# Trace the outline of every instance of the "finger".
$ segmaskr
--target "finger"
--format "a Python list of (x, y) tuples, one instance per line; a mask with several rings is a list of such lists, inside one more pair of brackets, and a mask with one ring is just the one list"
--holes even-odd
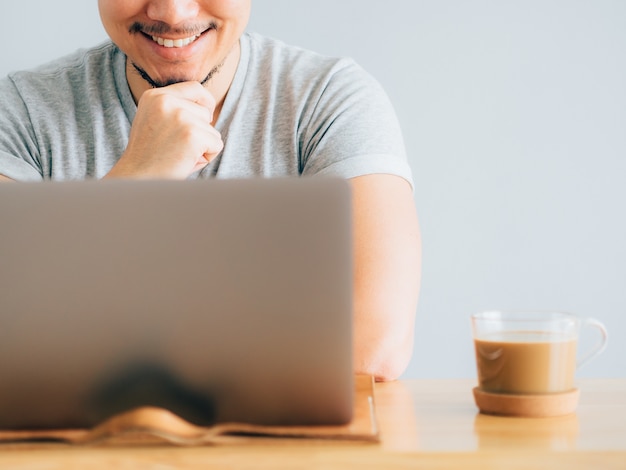
[(196, 164), (205, 164), (209, 163), (216, 157), (220, 154), (224, 147), (224, 143), (221, 137), (220, 133), (213, 129), (210, 130), (205, 133), (204, 150), (202, 154), (203, 155), (199, 155)]
[(195, 103), (213, 112), (216, 105), (216, 101), (212, 94), (198, 82), (182, 82), (161, 88), (150, 90), (146, 92), (156, 96), (165, 94), (174, 97)]
[(216, 130), (214, 128), (210, 128), (207, 132), (207, 137), (206, 148), (201, 158), (208, 162), (212, 161), (224, 148), (224, 143), (220, 133)]
[(207, 150), (198, 158), (194, 166), (192, 173), (202, 170), (204, 168), (216, 158), (224, 148), (224, 144), (218, 132), (217, 136), (211, 133), (209, 140), (210, 141), (207, 146)]

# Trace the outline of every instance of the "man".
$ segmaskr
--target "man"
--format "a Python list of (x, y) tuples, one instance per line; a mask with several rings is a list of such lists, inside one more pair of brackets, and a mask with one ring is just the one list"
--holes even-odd
[(379, 380), (394, 380), (404, 371), (411, 357), (420, 268), (420, 238), (412, 194), (411, 179), (400, 132), (392, 108), (379, 86), (352, 61), (330, 59), (256, 35), (245, 33), (252, 0), (99, 0), (100, 16), (112, 42), (81, 52), (30, 72), (14, 73), (0, 82), (0, 180), (58, 180), (96, 178), (224, 178), (258, 176), (335, 175), (350, 179), (354, 199), (355, 293), (355, 372), (372, 374)]

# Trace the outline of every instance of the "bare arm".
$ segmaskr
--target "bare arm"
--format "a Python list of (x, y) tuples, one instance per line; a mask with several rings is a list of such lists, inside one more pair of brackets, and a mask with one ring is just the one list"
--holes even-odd
[(355, 317), (355, 372), (372, 375), (380, 381), (397, 379), (405, 369), (412, 355), (415, 317), (421, 273), (421, 242), (417, 217), (411, 189), (408, 183), (399, 177), (388, 175), (370, 175), (351, 179), (351, 185), (353, 190), (355, 257), (354, 313)]
[(5, 176), (0, 174), (0, 182), (9, 181), (13, 181), (13, 180)]

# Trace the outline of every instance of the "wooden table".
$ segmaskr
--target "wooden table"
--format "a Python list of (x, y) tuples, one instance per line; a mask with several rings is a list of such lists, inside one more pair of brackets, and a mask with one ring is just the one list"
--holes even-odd
[(161, 470), (206, 468), (217, 469), (324, 469), (453, 468), (486, 470), (491, 468), (602, 469), (626, 469), (626, 379), (592, 380), (579, 380), (581, 401), (576, 414), (557, 418), (541, 419), (505, 418), (478, 414), (471, 395), (474, 380), (410, 380), (376, 385), (376, 404), (382, 439), (381, 444), (368, 444), (260, 439), (252, 444), (210, 447), (181, 448), (161, 446), (157, 447), (73, 447), (57, 445), (0, 449), (0, 469), (138, 469)]

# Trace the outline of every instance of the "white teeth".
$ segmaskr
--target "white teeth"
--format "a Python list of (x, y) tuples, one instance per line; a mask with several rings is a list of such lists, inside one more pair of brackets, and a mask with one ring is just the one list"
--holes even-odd
[(167, 39), (159, 37), (152, 36), (152, 40), (157, 43), (161, 46), (168, 48), (181, 48), (187, 46), (192, 43), (196, 41), (201, 35), (197, 35), (182, 39)]

